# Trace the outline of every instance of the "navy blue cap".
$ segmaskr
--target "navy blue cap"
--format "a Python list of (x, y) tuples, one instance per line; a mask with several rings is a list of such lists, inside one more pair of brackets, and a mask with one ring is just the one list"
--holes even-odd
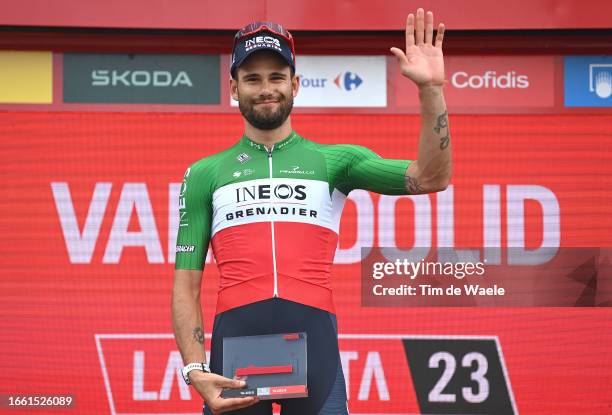
[(295, 72), (295, 57), (289, 42), (283, 37), (267, 31), (260, 31), (236, 40), (232, 52), (232, 62), (230, 70), (231, 75), (235, 78), (235, 71), (245, 60), (249, 56), (253, 53), (264, 50), (269, 50), (278, 53), (287, 63), (291, 67), (293, 72)]

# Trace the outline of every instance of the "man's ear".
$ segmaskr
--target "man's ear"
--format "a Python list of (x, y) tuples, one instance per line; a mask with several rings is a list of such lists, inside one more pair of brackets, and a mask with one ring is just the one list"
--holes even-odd
[(232, 77), (230, 77), (230, 92), (231, 96), (234, 101), (238, 101), (238, 85), (237, 87), (238, 81), (236, 80)]
[(292, 90), (294, 99), (297, 95), (299, 90), (300, 84), (300, 76), (298, 75), (294, 75), (291, 80), (292, 84)]

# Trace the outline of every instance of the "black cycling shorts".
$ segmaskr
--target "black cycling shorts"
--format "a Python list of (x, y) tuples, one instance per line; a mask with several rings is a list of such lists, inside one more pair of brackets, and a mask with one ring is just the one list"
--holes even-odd
[[(255, 405), (232, 413), (243, 415), (272, 415), (272, 401), (281, 405), (281, 415), (348, 415), (345, 381), (341, 366), (338, 346), (336, 317), (329, 312), (279, 298), (273, 298), (268, 300), (257, 302), (226, 311), (216, 316), (214, 323), (211, 342), (210, 366), (212, 373), (223, 375), (223, 337), (229, 337), (299, 332), (307, 332), (307, 367), (308, 397), (274, 401), (270, 400), (262, 401)], [(204, 415), (211, 415), (210, 411), (204, 406)]]

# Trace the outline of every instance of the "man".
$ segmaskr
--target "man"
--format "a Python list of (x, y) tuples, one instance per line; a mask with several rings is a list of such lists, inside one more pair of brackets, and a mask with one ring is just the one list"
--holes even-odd
[[(222, 378), (222, 338), (226, 337), (303, 331), (307, 332), (308, 374), (308, 397), (281, 401), (282, 415), (347, 414), (345, 384), (339, 357), (336, 322), (330, 284), (330, 271), (337, 244), (339, 221), (345, 198), (355, 188), (386, 194), (419, 194), (441, 191), (449, 184), (451, 170), (450, 137), (447, 114), (442, 92), (444, 77), (442, 46), (444, 26), (440, 23), (434, 43), (433, 34), (433, 14), (419, 9), (416, 16), (409, 14), (406, 27), (406, 52), (391, 47), (403, 74), (418, 85), (421, 104), (422, 122), (417, 161), (383, 159), (364, 147), (349, 145), (322, 145), (303, 138), (291, 128), (290, 112), (299, 88), (299, 80), (295, 73), (295, 54), (292, 36), (277, 23), (253, 23), (236, 33), (232, 60), (230, 85), (232, 98), (237, 100), (245, 121), (245, 135), (231, 148), (196, 162), (186, 171), (180, 194), (180, 219), (172, 304), (175, 337), (186, 367), (183, 371), (186, 381), (194, 386), (205, 402), (205, 413), (271, 414), (271, 402), (251, 397), (224, 399), (220, 397), (222, 388), (244, 388), (244, 381)], [(201, 277), (209, 240), (220, 271), (220, 286), (211, 342), (211, 374), (205, 360), (200, 293)]]

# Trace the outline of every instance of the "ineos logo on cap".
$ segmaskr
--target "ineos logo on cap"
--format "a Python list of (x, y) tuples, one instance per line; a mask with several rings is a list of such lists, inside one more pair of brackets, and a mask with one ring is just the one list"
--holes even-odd
[(249, 51), (255, 48), (266, 47), (275, 49), (279, 51), (282, 51), (281, 45), (279, 40), (271, 36), (257, 36), (250, 39), (245, 40), (245, 51)]

